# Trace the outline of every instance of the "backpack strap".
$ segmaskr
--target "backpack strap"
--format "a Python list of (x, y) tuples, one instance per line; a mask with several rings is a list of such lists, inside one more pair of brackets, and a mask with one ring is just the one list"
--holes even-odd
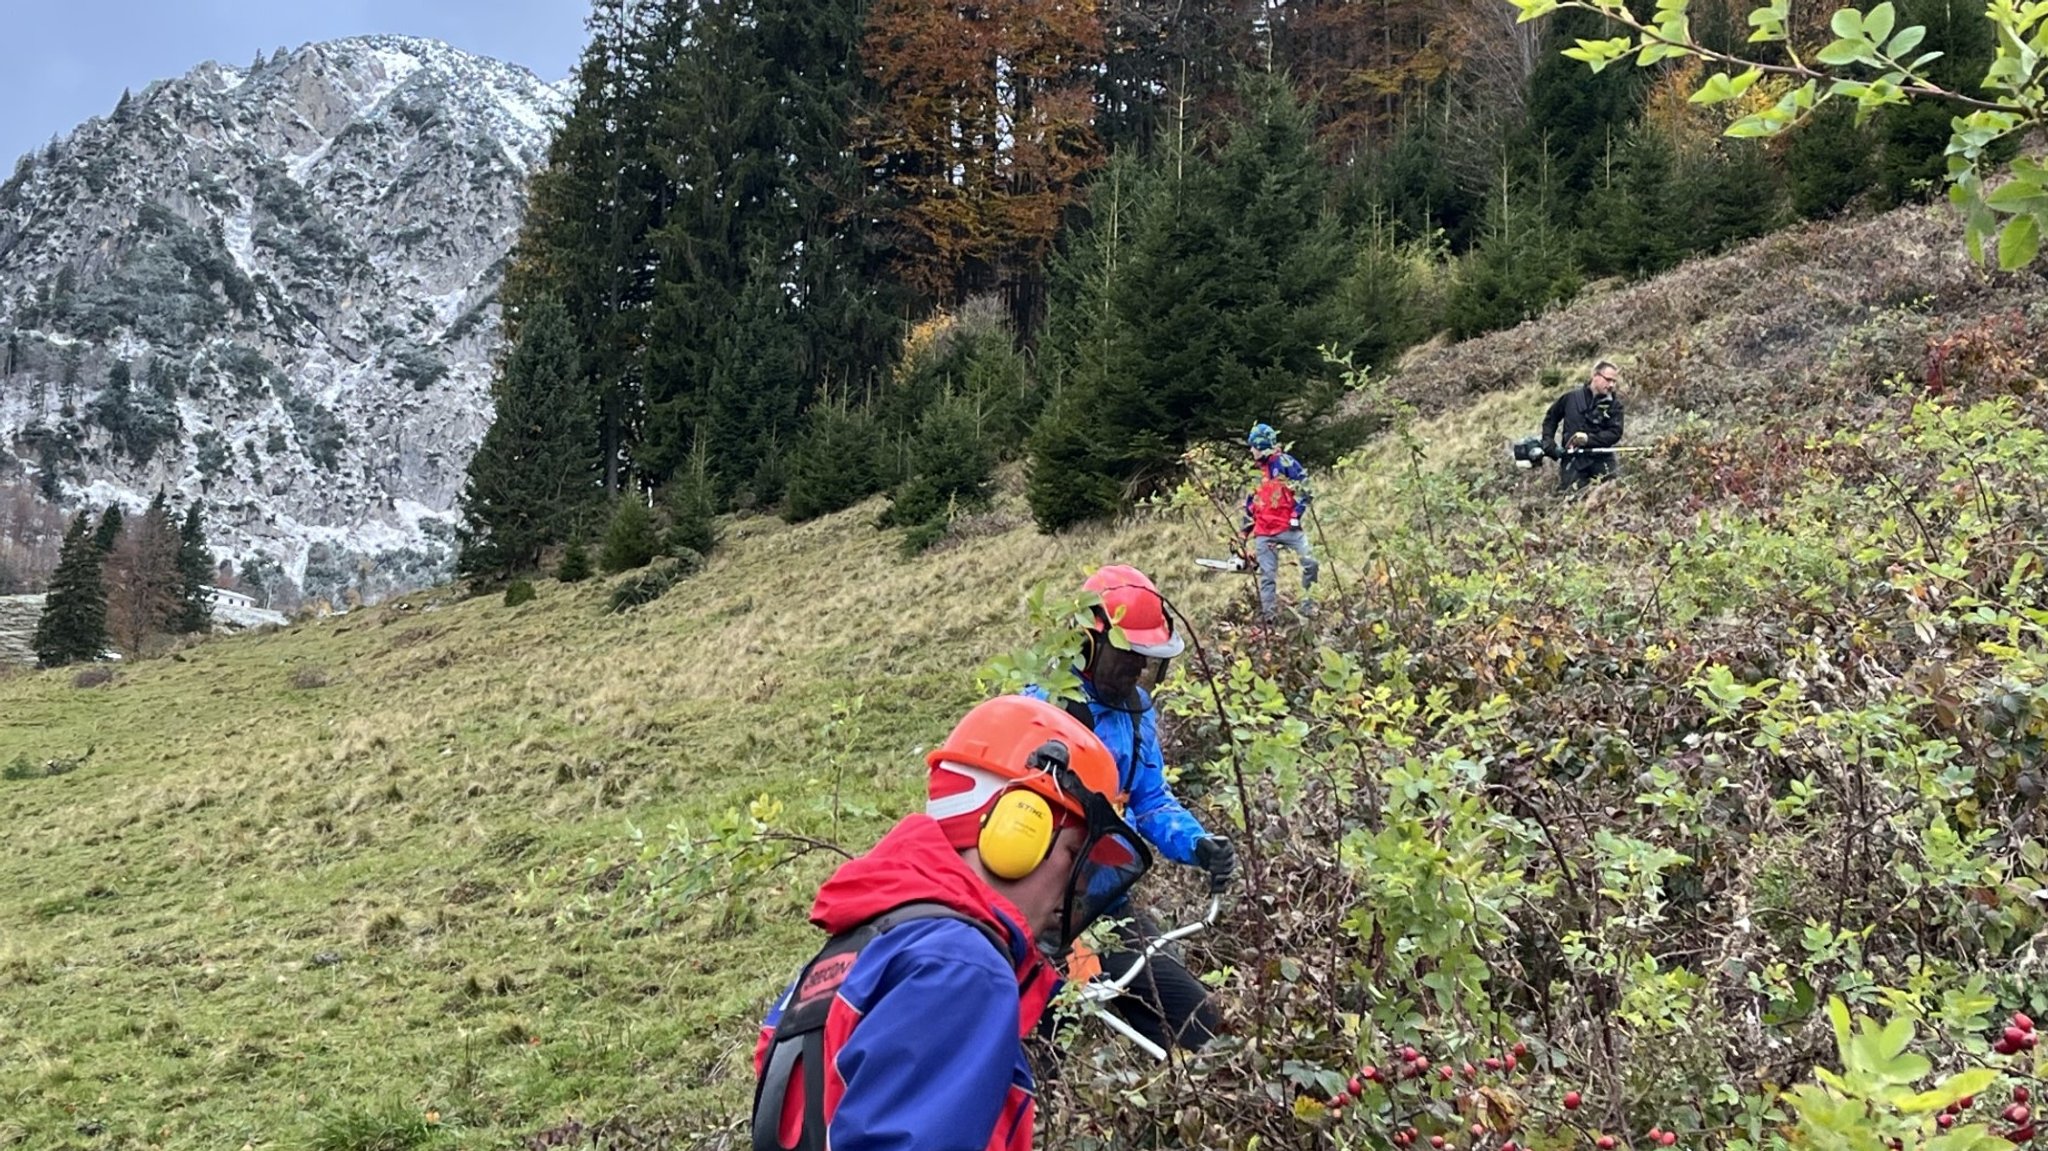
[[(937, 902), (918, 902), (900, 906), (836, 936), (804, 967), (787, 999), (772, 1036), (770, 1050), (757, 1084), (752, 1119), (752, 1151), (827, 1151), (825, 1104), (826, 1060), (824, 1033), (830, 1008), (860, 952), (882, 934), (904, 923), (925, 919), (950, 919), (974, 926), (1009, 963), (1012, 958), (1006, 941), (993, 926)], [(780, 1127), (788, 1092), (800, 1066), (803, 1083), (803, 1120), (796, 1144), (782, 1144)]]
[(1058, 701), (1061, 707), (1072, 717), (1093, 732), (1095, 722), (1094, 712), (1086, 700), (1071, 698), (1064, 698)]

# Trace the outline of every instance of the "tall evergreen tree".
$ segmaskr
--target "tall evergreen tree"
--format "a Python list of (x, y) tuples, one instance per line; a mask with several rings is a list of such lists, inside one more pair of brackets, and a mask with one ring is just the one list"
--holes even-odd
[(852, 209), (860, 193), (860, 174), (846, 143), (846, 119), (858, 86), (859, 0), (709, 0), (689, 7), (687, 44), (679, 55), (657, 130), (678, 200), (654, 242), (660, 255), (658, 299), (648, 336), (646, 467), (656, 481), (678, 472), (699, 442), (711, 445), (710, 470), (722, 499), (767, 502), (780, 496), (781, 448), (797, 439), (802, 411), (822, 391), (870, 388), (888, 362), (896, 327), (877, 285), (881, 279), (863, 214)]
[(122, 531), (124, 516), (119, 504), (110, 504), (103, 512), (98, 522), (94, 536), (95, 545), (103, 556), (111, 553)]
[(1078, 256), (1060, 271), (1062, 290), (1076, 294), (1057, 307), (1060, 347), (1048, 353), (1060, 367), (1055, 400), (1033, 436), (1029, 496), (1039, 525), (1051, 529), (1110, 511), (1130, 492), (1163, 475), (1190, 440), (1238, 434), (1257, 419), (1274, 419), (1321, 367), (1319, 347), (1336, 336), (1335, 302), (1347, 255), (1334, 219), (1323, 209), (1327, 175), (1317, 155), (1309, 114), (1280, 77), (1257, 77), (1245, 85), (1246, 110), (1214, 159), (1166, 148), (1154, 154), (1148, 175), (1132, 180), (1135, 203), (1127, 217), (1120, 206), (1075, 243)]
[(550, 297), (534, 304), (495, 386), (496, 416), (471, 462), (461, 504), (465, 523), (459, 535), (458, 571), (467, 576), (498, 576), (533, 568), (545, 547), (571, 538), (600, 500), (595, 404), (590, 403), (587, 382), (579, 367), (575, 338), (566, 310)]
[(530, 183), (527, 215), (501, 292), (508, 338), (516, 338), (542, 300), (551, 297), (566, 311), (582, 369), (593, 385), (581, 401), (591, 406), (595, 455), (602, 461), (606, 490), (621, 490), (639, 429), (642, 399), (643, 337), (654, 290), (652, 237), (673, 197), (649, 138), (679, 33), (671, 14), (683, 5), (632, 0), (595, 0), (588, 24), (591, 37), (577, 68), (577, 96), (550, 147), (548, 165)]
[(180, 528), (178, 566), (182, 580), (180, 612), (173, 622), (174, 630), (182, 634), (206, 632), (211, 626), (215, 564), (206, 539), (202, 501), (194, 500), (185, 513)]
[(32, 643), (43, 668), (97, 659), (107, 646), (106, 618), (107, 612), (106, 592), (101, 581), (101, 553), (94, 538), (94, 525), (87, 511), (78, 512), (67, 531)]

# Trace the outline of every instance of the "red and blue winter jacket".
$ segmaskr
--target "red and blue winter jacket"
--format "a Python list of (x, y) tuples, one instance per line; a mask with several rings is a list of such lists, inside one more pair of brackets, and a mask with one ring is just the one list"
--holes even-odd
[(1296, 522), (1306, 511), (1312, 497), (1304, 467), (1288, 453), (1275, 451), (1259, 461), (1262, 477), (1261, 484), (1245, 499), (1244, 512), (1253, 534), (1260, 536), (1276, 536), (1298, 526)]
[[(917, 918), (885, 930), (857, 953), (829, 1008), (824, 1033), (826, 1126), (830, 1151), (1030, 1151), (1035, 1119), (1035, 1087), (1021, 1041), (1034, 1030), (1060, 980), (1038, 950), (1022, 912), (969, 871), (936, 822), (921, 813), (906, 817), (868, 853), (841, 866), (819, 891), (810, 919), (834, 937), (912, 903), (938, 904), (974, 923), (951, 918)], [(803, 1121), (803, 1092), (792, 1090), (783, 1102), (781, 1143), (794, 1147)], [(756, 1076), (761, 1076), (778, 1020), (796, 989), (793, 984), (769, 1013), (756, 1054)]]

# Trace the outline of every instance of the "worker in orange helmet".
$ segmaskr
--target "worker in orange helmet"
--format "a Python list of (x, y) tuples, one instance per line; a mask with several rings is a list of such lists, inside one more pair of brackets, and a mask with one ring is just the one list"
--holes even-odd
[(1134, 884), (1150, 864), (1150, 852), (1116, 810), (1116, 762), (1086, 726), (1051, 704), (1011, 694), (976, 705), (928, 757), (927, 810), (904, 818), (867, 854), (843, 864), (819, 890), (810, 918), (831, 937), (774, 1007), (763, 1026), (757, 1052), (752, 1147), (760, 1151), (1030, 1151), (1035, 1131), (1035, 1083), (1022, 1041), (1035, 1030), (1060, 979), (1051, 962)]
[[(1082, 586), (1101, 598), (1084, 639), (1080, 675), (1082, 699), (1061, 701), (1071, 716), (1087, 724), (1115, 758), (1128, 821), (1164, 858), (1205, 870), (1212, 893), (1225, 891), (1236, 869), (1235, 849), (1229, 838), (1212, 833), (1181, 804), (1166, 781), (1156, 708), (1142, 681), (1157, 683), (1184, 646), (1157, 588), (1138, 568), (1109, 564), (1091, 575)], [(1129, 993), (1112, 1004), (1139, 1033), (1160, 1046), (1203, 1047), (1221, 1028), (1221, 1019), (1201, 982), (1172, 954), (1155, 955)], [(1127, 972), (1160, 928), (1148, 913), (1125, 905), (1111, 914), (1129, 917), (1116, 931), (1122, 946), (1100, 954), (1102, 974), (1115, 979)]]

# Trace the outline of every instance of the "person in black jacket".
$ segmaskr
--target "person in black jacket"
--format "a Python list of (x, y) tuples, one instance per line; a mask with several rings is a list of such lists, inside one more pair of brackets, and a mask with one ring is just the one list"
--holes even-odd
[(1560, 462), (1560, 490), (1574, 491), (1615, 472), (1616, 460), (1614, 453), (1589, 450), (1616, 447), (1624, 433), (1623, 403), (1617, 392), (1619, 371), (1614, 364), (1604, 360), (1597, 364), (1588, 383), (1558, 397), (1546, 412), (1541, 437), (1545, 453)]

